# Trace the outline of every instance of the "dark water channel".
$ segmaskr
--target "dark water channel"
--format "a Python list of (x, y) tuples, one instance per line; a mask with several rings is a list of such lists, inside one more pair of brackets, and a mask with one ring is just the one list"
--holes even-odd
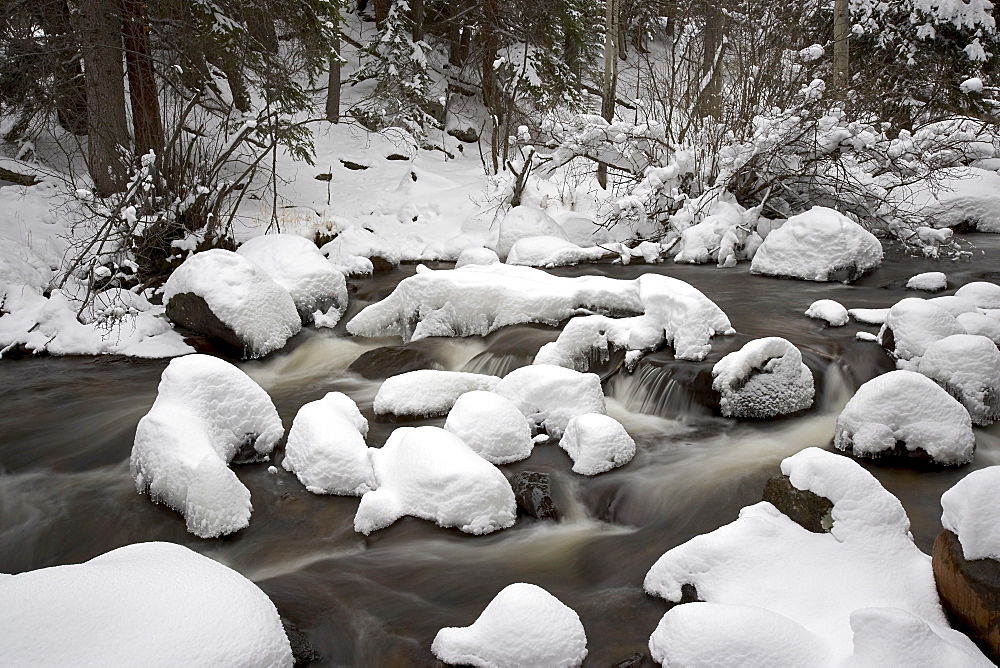
[[(883, 267), (851, 286), (751, 277), (746, 263), (729, 270), (689, 265), (591, 265), (555, 270), (565, 276), (599, 273), (629, 279), (651, 270), (691, 282), (725, 310), (739, 334), (714, 340), (712, 354), (702, 363), (678, 361), (667, 351), (648, 356), (632, 376), (614, 371), (614, 359), (594, 370), (605, 373), (610, 413), (624, 423), (640, 448), (634, 461), (593, 479), (571, 473), (571, 460), (556, 446), (538, 446), (528, 460), (501, 468), (509, 475), (525, 469), (550, 473), (562, 521), (519, 519), (513, 528), (478, 538), (408, 517), (366, 539), (352, 530), (358, 499), (311, 495), (288, 473), (268, 474), (266, 464), (237, 467), (238, 475), (251, 491), (254, 511), (249, 528), (225, 539), (201, 540), (185, 532), (182, 517), (136, 493), (127, 466), (136, 424), (152, 403), (164, 362), (113, 358), (49, 358), (0, 361), (0, 572), (10, 573), (85, 560), (131, 542), (162, 540), (183, 544), (236, 569), (255, 581), (272, 599), (283, 616), (304, 631), (325, 665), (382, 666), (434, 665), (430, 642), (440, 627), (470, 624), (501, 588), (519, 580), (541, 585), (579, 613), (590, 641), (586, 665), (608, 666), (646, 650), (648, 638), (668, 605), (641, 592), (646, 571), (665, 550), (735, 519), (740, 508), (758, 501), (766, 478), (778, 474), (780, 460), (808, 446), (829, 447), (837, 414), (859, 384), (893, 367), (877, 345), (855, 340), (856, 331), (877, 331), (854, 323), (836, 329), (801, 315), (813, 300), (830, 297), (849, 307), (886, 307), (906, 296), (924, 296), (898, 287), (900, 280), (923, 271), (946, 271), (953, 289), (973, 280), (994, 279), (1000, 236), (966, 236), (978, 249), (971, 260), (934, 262), (890, 251)], [(807, 414), (778, 421), (740, 423), (713, 415), (708, 375), (714, 362), (751, 339), (771, 335), (783, 336), (799, 346), (817, 378), (818, 402)], [(372, 424), (369, 445), (380, 446), (398, 424), (375, 422), (371, 404), (379, 384), (345, 372), (361, 353), (399, 340), (355, 341), (341, 328), (301, 334), (290, 348), (263, 361), (240, 364), (271, 394), (287, 428), (299, 406), (336, 389), (354, 397)], [(1000, 428), (978, 429), (976, 462), (960, 471), (929, 473), (865, 465), (903, 502), (912, 519), (914, 540), (927, 552), (940, 528), (940, 494), (973, 468), (1000, 463)], [(556, 337), (556, 329), (519, 325), (480, 339), (423, 341), (415, 344), (439, 368), (501, 373), (529, 362), (537, 348)], [(413, 266), (389, 276), (355, 282), (351, 312), (386, 295)]]

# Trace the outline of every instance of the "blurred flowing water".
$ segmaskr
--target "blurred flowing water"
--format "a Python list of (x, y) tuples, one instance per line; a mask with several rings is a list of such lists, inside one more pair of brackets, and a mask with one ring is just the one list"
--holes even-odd
[[(923, 271), (946, 271), (952, 290), (972, 280), (997, 279), (991, 258), (1000, 247), (1000, 236), (965, 236), (978, 247), (971, 260), (934, 262), (890, 251), (882, 267), (851, 286), (751, 277), (746, 263), (734, 269), (680, 265), (591, 265), (553, 270), (565, 277), (596, 273), (630, 279), (650, 270), (690, 281), (725, 310), (739, 334), (714, 339), (712, 354), (702, 362), (676, 361), (669, 350), (647, 356), (632, 375), (619, 370), (615, 358), (592, 369), (604, 377), (609, 413), (622, 422), (638, 443), (638, 454), (629, 465), (592, 478), (572, 474), (570, 458), (557, 446), (538, 446), (528, 460), (502, 467), (508, 476), (526, 469), (550, 474), (561, 521), (520, 518), (513, 528), (478, 538), (408, 517), (367, 538), (352, 531), (357, 498), (312, 495), (288, 473), (269, 474), (264, 463), (234, 469), (251, 491), (254, 511), (250, 527), (230, 537), (202, 541), (187, 533), (180, 515), (137, 494), (127, 468), (136, 423), (152, 404), (164, 362), (108, 358), (47, 358), (0, 362), (0, 572), (11, 573), (86, 560), (122, 545), (160, 539), (183, 544), (234, 568), (256, 582), (321, 655), (320, 665), (394, 666), (435, 665), (429, 644), (440, 627), (470, 624), (501, 588), (518, 581), (540, 584), (580, 614), (589, 638), (587, 665), (606, 666), (646, 651), (647, 639), (668, 605), (642, 593), (644, 573), (664, 551), (734, 520), (741, 507), (758, 502), (766, 479), (778, 473), (781, 459), (809, 446), (830, 447), (837, 414), (859, 385), (893, 366), (877, 345), (855, 340), (855, 332), (877, 330), (854, 323), (835, 329), (801, 315), (813, 300), (830, 297), (849, 307), (887, 307), (906, 296), (929, 296), (902, 289), (905, 278)], [(380, 383), (346, 372), (361, 353), (400, 340), (353, 340), (339, 326), (335, 331), (304, 331), (284, 352), (239, 365), (270, 393), (287, 428), (299, 407), (336, 389), (353, 397), (371, 423), (369, 446), (380, 447), (398, 423), (375, 421), (371, 405)], [(817, 380), (817, 405), (803, 415), (770, 421), (738, 421), (719, 418), (710, 382), (711, 367), (724, 355), (756, 337), (783, 336), (798, 345)], [(864, 464), (908, 508), (917, 544), (927, 552), (940, 528), (939, 495), (972, 469), (1000, 463), (1000, 428), (978, 429), (976, 462), (958, 471), (920, 472)], [(419, 342), (433, 367), (501, 375), (530, 362), (539, 347), (559, 334), (554, 328), (528, 325), (510, 327), (483, 338)], [(392, 275), (352, 283), (353, 302), (346, 320), (365, 305), (382, 298), (414, 268), (408, 265)], [(442, 425), (440, 419), (405, 423)]]

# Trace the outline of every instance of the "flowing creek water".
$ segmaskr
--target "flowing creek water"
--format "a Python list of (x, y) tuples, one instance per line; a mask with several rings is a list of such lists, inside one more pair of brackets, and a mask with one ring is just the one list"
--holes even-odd
[[(647, 639), (669, 605), (642, 592), (642, 581), (651, 564), (666, 550), (736, 519), (740, 507), (758, 502), (766, 479), (778, 473), (780, 460), (808, 446), (830, 448), (837, 414), (861, 383), (894, 367), (877, 344), (855, 340), (855, 332), (878, 330), (852, 322), (838, 329), (801, 315), (813, 300), (830, 297), (850, 307), (887, 307), (906, 296), (928, 296), (901, 288), (906, 278), (922, 271), (946, 271), (950, 290), (973, 280), (1000, 280), (995, 263), (1000, 236), (969, 235), (976, 248), (971, 260), (932, 262), (890, 250), (882, 267), (851, 286), (751, 277), (746, 262), (735, 269), (682, 265), (589, 265), (553, 270), (566, 277), (595, 273), (629, 279), (651, 270), (691, 282), (726, 311), (739, 334), (714, 339), (712, 355), (698, 363), (675, 360), (668, 350), (648, 356), (631, 376), (615, 368), (614, 359), (593, 369), (604, 376), (610, 414), (622, 422), (638, 443), (638, 454), (628, 465), (592, 478), (572, 474), (570, 458), (557, 446), (538, 446), (528, 460), (502, 467), (509, 476), (524, 469), (550, 473), (560, 522), (520, 517), (514, 527), (479, 538), (409, 517), (366, 538), (352, 530), (357, 498), (312, 495), (289, 473), (268, 474), (266, 463), (234, 468), (251, 491), (254, 510), (249, 528), (223, 539), (201, 540), (186, 532), (180, 515), (137, 494), (127, 466), (135, 427), (154, 401), (159, 375), (168, 362), (109, 358), (42, 358), (0, 362), (0, 572), (11, 573), (85, 560), (129, 543), (158, 540), (180, 543), (244, 573), (269, 595), (284, 618), (302, 630), (321, 658), (317, 665), (395, 666), (435, 665), (430, 643), (440, 627), (470, 624), (503, 586), (520, 581), (541, 585), (580, 614), (588, 636), (588, 666), (607, 666), (647, 651)], [(342, 323), (336, 330), (304, 331), (282, 353), (239, 365), (270, 393), (287, 429), (300, 406), (336, 389), (353, 397), (371, 423), (369, 446), (381, 446), (398, 423), (375, 421), (371, 404), (380, 383), (346, 372), (348, 365), (366, 350), (400, 343), (399, 339), (357, 340), (345, 336)], [(772, 421), (734, 421), (713, 415), (709, 375), (714, 362), (752, 339), (775, 334), (798, 345), (817, 379), (817, 404), (803, 415)], [(975, 463), (957, 471), (918, 472), (863, 463), (907, 507), (916, 544), (927, 553), (940, 529), (940, 494), (971, 470), (1000, 463), (1000, 427), (978, 428)], [(557, 337), (555, 328), (530, 325), (510, 327), (478, 339), (420, 341), (414, 344), (440, 368), (501, 374), (529, 362), (540, 345)], [(390, 275), (352, 282), (352, 305), (344, 321), (365, 305), (385, 296), (415, 267), (405, 266)], [(405, 424), (444, 424), (442, 418)]]

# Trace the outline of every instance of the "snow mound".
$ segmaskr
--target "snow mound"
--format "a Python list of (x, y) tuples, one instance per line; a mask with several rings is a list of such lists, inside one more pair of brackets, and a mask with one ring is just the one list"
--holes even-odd
[(862, 308), (848, 309), (848, 314), (858, 322), (865, 324), (876, 325), (883, 325), (890, 309), (888, 308), (874, 309)]
[(493, 464), (505, 464), (525, 459), (531, 454), (533, 447), (530, 427), (524, 416), (510, 400), (495, 393), (476, 390), (461, 395), (455, 403), (446, 420), (444, 429), (456, 435), (481, 456)]
[(574, 472), (585, 475), (596, 475), (626, 464), (634, 457), (636, 450), (635, 442), (618, 421), (606, 415), (600, 413), (576, 415), (570, 420), (559, 444), (567, 452), (574, 463), (572, 468)]
[(700, 666), (819, 666), (828, 664), (828, 650), (824, 643), (800, 624), (784, 616), (756, 606), (694, 602), (673, 607), (661, 619), (649, 640), (650, 654), (655, 661), (666, 666), (682, 668)]
[(605, 400), (599, 377), (595, 374), (578, 372), (564, 367), (541, 364), (534, 364), (513, 370), (498, 383), (494, 389), (496, 393), (511, 400), (517, 409), (532, 422), (542, 428), (553, 438), (561, 438), (573, 417), (590, 413), (606, 414)]
[(896, 360), (909, 360), (923, 355), (929, 345), (935, 341), (956, 334), (964, 334), (965, 330), (958, 322), (953, 315), (942, 307), (929, 301), (916, 298), (906, 298), (891, 307), (879, 334), (879, 342)]
[(905, 610), (890, 608), (869, 608), (855, 611), (850, 618), (851, 626), (854, 633), (854, 653), (848, 665), (875, 668), (886, 666), (962, 666), (982, 668), (989, 668), (992, 664), (972, 642), (968, 637), (955, 630), (934, 625)]
[(290, 646), (273, 603), (256, 585), (235, 571), (189, 549), (173, 543), (153, 542), (129, 545), (110, 551), (82, 564), (57, 566), (0, 578), (0, 652), (4, 664), (13, 666), (48, 665), (202, 665), (291, 666), (293, 661)]
[[(957, 655), (967, 657), (966, 663), (934, 665), (979, 665), (985, 660), (969, 639), (950, 629), (939, 602), (929, 558), (915, 546), (909, 533), (909, 521), (901, 504), (869, 473), (853, 460), (812, 447), (783, 460), (781, 471), (796, 489), (812, 492), (833, 502), (831, 532), (811, 533), (766, 502), (744, 508), (736, 521), (667, 551), (647, 573), (644, 584), (646, 592), (676, 602), (681, 600), (683, 585), (694, 585), (699, 597), (711, 604), (759, 608), (761, 619), (772, 619), (767, 612), (790, 620), (772, 620), (773, 634), (761, 628), (763, 640), (750, 656), (776, 656), (777, 662), (763, 661), (762, 665), (784, 665), (782, 647), (808, 659), (800, 665), (841, 665), (853, 656), (861, 659), (872, 647), (863, 622), (885, 620), (878, 627), (884, 647), (904, 646), (913, 640), (913, 625), (899, 622), (901, 616), (917, 618)], [(714, 608), (679, 614), (678, 626), (704, 621), (709, 628), (698, 632), (713, 640), (695, 660), (694, 665), (711, 665), (716, 656), (730, 656), (734, 650), (724, 648), (723, 643), (741, 641), (726, 626), (750, 628), (754, 621), (744, 612)], [(826, 649), (826, 661), (814, 661), (812, 636)], [(677, 651), (698, 651), (691, 637), (678, 644)], [(672, 624), (668, 620), (659, 638), (666, 639)], [(780, 633), (781, 647), (765, 642)], [(669, 615), (698, 603), (676, 607)], [(675, 648), (662, 645), (668, 657)], [(894, 660), (877, 665), (898, 665)], [(928, 637), (916, 636), (931, 645)]]
[(923, 213), (934, 220), (935, 227), (949, 227), (961, 225), (972, 225), (977, 232), (1000, 233), (1000, 174), (994, 171), (972, 167), (948, 170), (951, 174), (942, 182), (943, 187), (928, 203), (927, 209)]
[(822, 299), (812, 303), (804, 314), (809, 317), (826, 321), (830, 326), (837, 327), (846, 325), (849, 320), (849, 314), (846, 308), (836, 301), (827, 299)]
[(808, 211), (791, 217), (781, 227), (770, 232), (755, 255), (751, 265), (751, 273), (819, 281), (842, 280), (851, 281), (879, 265), (883, 255), (881, 244), (875, 236), (850, 219), (836, 211), (825, 207), (814, 207)]
[(369, 454), (374, 470), (376, 489), (363, 494), (354, 522), (355, 531), (368, 535), (373, 531), (387, 527), (401, 517), (410, 516), (431, 520), (443, 527), (457, 527), (465, 533), (484, 534), (512, 526), (515, 520), (516, 510), (513, 490), (501, 471), (476, 453), (458, 437), (441, 428), (426, 426), (417, 428), (405, 427), (395, 429), (381, 449), (370, 449)]
[(250, 493), (227, 466), (238, 453), (265, 460), (285, 432), (278, 414), (266, 392), (238, 368), (222, 360), (205, 355), (195, 354), (172, 360), (162, 374), (157, 397), (150, 410), (138, 423), (130, 460), (130, 471), (139, 493), (148, 493), (155, 502), (162, 502), (184, 515), (188, 530), (203, 539), (231, 533), (248, 526), (251, 513)]
[(249, 357), (261, 357), (282, 347), (288, 339), (301, 329), (301, 320), (289, 292), (273, 280), (256, 264), (236, 253), (220, 249), (211, 249), (190, 256), (170, 275), (163, 288), (163, 301), (169, 313), (171, 300), (178, 295), (190, 293), (202, 298), (215, 316), (243, 342)]
[(310, 240), (291, 234), (270, 234), (251, 239), (242, 244), (236, 252), (259, 266), (277, 283), (289, 292), (303, 322), (312, 322), (314, 312), (319, 311), (336, 321), (347, 307), (348, 295), (344, 275), (332, 267)]
[(947, 276), (942, 272), (926, 272), (914, 276), (909, 279), (906, 284), (906, 288), (914, 290), (937, 292), (947, 288)]
[(955, 317), (967, 313), (981, 313), (982, 311), (971, 300), (955, 295), (951, 296), (944, 296), (931, 298), (926, 301), (942, 308)]
[(983, 336), (964, 334), (958, 334), (941, 339), (931, 344), (920, 359), (916, 370), (936, 382), (962, 403), (969, 412), (974, 424), (989, 425), (1000, 417), (1000, 352), (991, 340)]
[(858, 456), (875, 456), (895, 450), (900, 454), (906, 454), (896, 446), (904, 442), (906, 451), (921, 450), (941, 465), (959, 465), (971, 461), (975, 444), (970, 415), (961, 404), (926, 376), (907, 370), (897, 370), (877, 377), (862, 385), (840, 414), (837, 421), (834, 443), (841, 451), (850, 449)]
[(340, 270), (346, 275), (371, 274), (373, 269), (373, 259), (381, 259), (384, 270), (398, 266), (402, 258), (402, 251), (395, 242), (360, 226), (351, 226), (340, 231), (334, 239), (320, 248), (320, 253), (327, 258), (332, 265)]
[(365, 440), (369, 426), (354, 401), (340, 392), (331, 392), (321, 399), (308, 403), (301, 407), (295, 417), (289, 433), (282, 465), (284, 469), (295, 474), (299, 480), (311, 493), (359, 496), (374, 488), (374, 476)]
[(492, 391), (501, 378), (495, 376), (462, 372), (427, 369), (419, 369), (387, 378), (380, 387), (375, 397), (373, 406), (377, 415), (392, 415), (400, 417), (429, 417), (447, 414), (461, 395), (475, 390)]
[(506, 264), (540, 267), (551, 267), (571, 265), (599, 260), (609, 255), (609, 251), (603, 248), (595, 247), (584, 248), (564, 238), (555, 236), (534, 236), (522, 238), (516, 241), (510, 249), (506, 259)]
[(984, 282), (973, 282), (963, 286), (956, 291), (955, 296), (967, 299), (973, 303), (978, 307), (984, 309), (1000, 309), (1000, 286), (992, 283)]
[(996, 345), (1000, 346), (1000, 319), (995, 318), (982, 313), (962, 313), (955, 318), (968, 334), (984, 336), (993, 341)]
[(442, 628), (435, 637), (430, 650), (444, 663), (485, 667), (542, 666), (553, 668), (579, 666), (587, 655), (585, 631), (577, 613), (542, 588), (528, 583), (515, 583), (504, 588), (489, 604), (473, 624), (467, 627)]
[[(574, 318), (565, 326), (556, 341), (543, 345), (533, 363), (558, 365), (586, 372), (594, 355), (606, 361), (613, 348), (644, 352), (656, 349), (666, 344), (674, 348), (675, 356), (680, 359), (702, 360), (711, 350), (710, 339), (717, 334), (730, 334), (734, 331), (727, 316), (717, 305), (688, 283), (671, 277), (654, 274), (644, 274), (638, 279), (639, 297), (645, 308), (645, 315), (618, 319), (597, 315)], [(636, 356), (631, 359), (633, 364), (639, 360)]]
[(457, 269), (467, 265), (486, 265), (499, 263), (499, 259), (497, 255), (493, 250), (482, 247), (465, 248), (458, 256), (455, 267)]
[(529, 237), (555, 237), (564, 240), (568, 240), (565, 232), (554, 219), (542, 210), (522, 205), (510, 209), (500, 223), (495, 233), (494, 240), (485, 245), (493, 247), (501, 261), (506, 261), (511, 250), (517, 241)]
[(713, 368), (713, 388), (722, 395), (720, 404), (723, 415), (729, 417), (766, 418), (806, 409), (812, 405), (814, 394), (814, 381), (812, 373), (802, 361), (801, 352), (792, 344), (781, 337), (768, 337), (747, 342), (741, 349), (723, 357)]
[(970, 473), (942, 495), (941, 504), (943, 509), (942, 526), (958, 536), (966, 560), (989, 559), (1000, 560), (1000, 481), (1000, 466), (991, 466)]

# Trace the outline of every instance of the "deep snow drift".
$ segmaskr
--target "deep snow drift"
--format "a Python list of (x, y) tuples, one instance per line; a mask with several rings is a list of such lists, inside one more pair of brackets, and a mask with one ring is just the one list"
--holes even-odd
[(238, 368), (220, 359), (205, 355), (196, 354), (173, 359), (162, 374), (157, 397), (151, 409), (138, 423), (130, 460), (130, 469), (138, 492), (149, 494), (153, 501), (166, 504), (185, 516), (188, 531), (205, 538), (229, 534), (248, 526), (252, 509), (249, 491), (229, 468), (229, 462), (239, 453), (250, 458), (266, 459), (285, 432), (280, 418), (267, 393)]
[(80, 564), (46, 568), (11, 576), (0, 576), (0, 663), (10, 666), (55, 665), (292, 666), (291, 648), (274, 605), (256, 585), (237, 572), (187, 548), (172, 543), (152, 542), (124, 546)]

